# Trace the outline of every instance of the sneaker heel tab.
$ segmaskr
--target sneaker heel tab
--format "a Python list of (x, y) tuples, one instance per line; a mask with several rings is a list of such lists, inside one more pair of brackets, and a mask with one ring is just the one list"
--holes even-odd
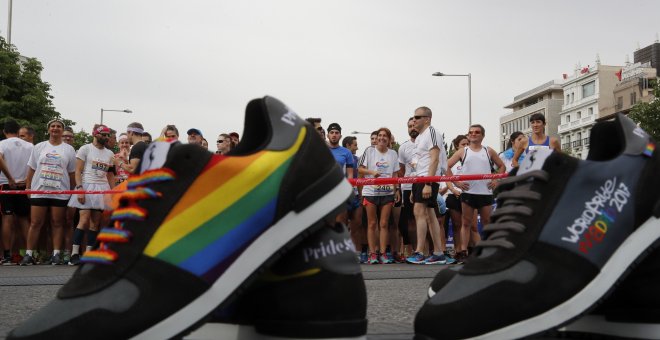
[(640, 155), (645, 153), (647, 146), (651, 141), (650, 136), (631, 119), (620, 113), (616, 115), (616, 121), (622, 132), (624, 139), (624, 144), (625, 150), (623, 151), (625, 154), (636, 155)]
[(267, 149), (274, 150), (286, 150), (293, 146), (299, 136), (301, 129), (305, 127), (306, 122), (302, 119), (292, 110), (279, 100), (273, 97), (267, 96), (261, 100), (262, 116), (260, 119), (266, 123)]

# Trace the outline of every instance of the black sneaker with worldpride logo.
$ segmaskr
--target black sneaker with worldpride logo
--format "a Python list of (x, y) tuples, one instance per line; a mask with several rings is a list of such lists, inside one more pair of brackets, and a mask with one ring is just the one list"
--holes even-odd
[(619, 113), (613, 121), (599, 122), (592, 128), (589, 157), (583, 161), (551, 150), (536, 150), (528, 154), (514, 177), (501, 181), (502, 192), (497, 196), (498, 206), (485, 230), (486, 236), (468, 262), (455, 272), (444, 274), (433, 287), (437, 290), (418, 312), (415, 322), (416, 339), (507, 339), (531, 336), (569, 323), (585, 315), (608, 296), (660, 241), (660, 158), (654, 141), (629, 118)]

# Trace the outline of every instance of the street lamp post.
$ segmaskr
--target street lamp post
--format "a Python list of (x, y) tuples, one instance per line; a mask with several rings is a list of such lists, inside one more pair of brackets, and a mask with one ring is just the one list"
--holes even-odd
[(468, 93), (469, 99), (469, 125), (472, 125), (472, 115), (471, 94), (471, 73), (465, 74), (447, 74), (440, 72), (436, 72), (431, 75), (441, 77), (446, 76), (460, 76), (467, 77), (468, 79)]
[(101, 108), (100, 124), (103, 124), (103, 113), (106, 112), (119, 112), (132, 113), (132, 111), (128, 109), (121, 110), (113, 109), (105, 109)]

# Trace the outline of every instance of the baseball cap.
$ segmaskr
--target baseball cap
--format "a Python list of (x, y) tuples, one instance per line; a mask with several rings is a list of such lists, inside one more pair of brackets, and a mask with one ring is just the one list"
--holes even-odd
[(238, 133), (236, 132), (232, 132), (228, 134), (230, 135), (228, 136), (234, 137), (238, 139), (240, 139), (240, 137)]
[(197, 134), (203, 137), (203, 135), (201, 131), (201, 130), (194, 128), (192, 128), (187, 131), (187, 135), (191, 135), (193, 133)]
[(111, 133), (111, 131), (107, 126), (103, 125), (99, 125), (93, 132), (93, 136), (95, 136), (102, 133), (109, 134)]
[(327, 130), (328, 134), (331, 130), (336, 130), (340, 132), (341, 134), (341, 126), (337, 123), (332, 123), (328, 126)]

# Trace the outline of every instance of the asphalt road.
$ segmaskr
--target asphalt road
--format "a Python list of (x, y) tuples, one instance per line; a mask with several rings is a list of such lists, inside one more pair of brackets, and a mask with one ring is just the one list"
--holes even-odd
[[(426, 290), (435, 273), (447, 267), (442, 265), (422, 266), (400, 264), (390, 265), (362, 265), (368, 296), (368, 336), (369, 340), (382, 339), (411, 339), (413, 332), (413, 322), (415, 314), (425, 299)], [(40, 265), (27, 267), (9, 266), (0, 266), (0, 338), (4, 339), (8, 332), (53, 298), (57, 291), (68, 279), (76, 268), (73, 267)]]

